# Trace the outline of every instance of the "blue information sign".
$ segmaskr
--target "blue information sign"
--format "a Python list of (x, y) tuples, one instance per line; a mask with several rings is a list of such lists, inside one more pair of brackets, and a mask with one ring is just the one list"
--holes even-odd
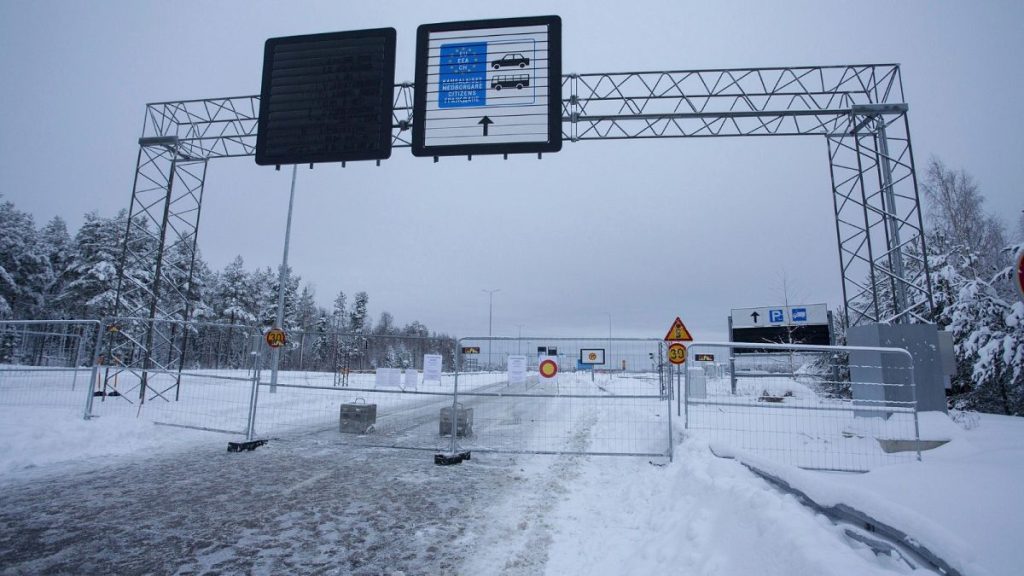
[(791, 308), (792, 322), (808, 322), (807, 312), (807, 308)]
[(784, 318), (783, 310), (779, 309), (769, 309), (769, 323), (781, 323), (785, 321)]
[(487, 42), (473, 42), (469, 43), (443, 44), (440, 48), (440, 59), (438, 93), (438, 108), (451, 108), (486, 105), (487, 81)]

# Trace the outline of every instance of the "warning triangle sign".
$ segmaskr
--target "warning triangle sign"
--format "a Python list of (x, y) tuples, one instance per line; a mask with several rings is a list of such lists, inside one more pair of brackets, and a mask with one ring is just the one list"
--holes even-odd
[(666, 341), (692, 341), (693, 337), (688, 330), (679, 317), (677, 317), (670, 328), (664, 339)]

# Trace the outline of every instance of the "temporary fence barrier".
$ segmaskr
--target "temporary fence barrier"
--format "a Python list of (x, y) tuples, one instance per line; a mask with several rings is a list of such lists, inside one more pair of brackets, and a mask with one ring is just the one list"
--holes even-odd
[(724, 444), (766, 458), (810, 469), (865, 471), (881, 465), (920, 458), (913, 359), (905, 349), (885, 348), (696, 342), (689, 345), (687, 367), (681, 374), (683, 390), (677, 411), (683, 415), (686, 429), (705, 435), (712, 444)]
[(471, 423), (471, 433), (449, 433), (452, 452), (467, 450), (524, 453), (659, 456), (670, 457), (672, 448), (670, 389), (665, 372), (664, 343), (658, 339), (522, 338), (475, 337), (459, 339), (457, 382), (452, 401), (452, 412), (462, 412)]
[[(337, 442), (356, 445), (439, 450), (443, 443), (438, 435), (437, 420), (440, 409), (450, 405), (454, 387), (455, 339), (444, 337), (336, 333), (322, 330), (314, 332), (291, 332), (280, 350), (279, 367), (275, 379), (273, 351), (265, 351), (259, 359), (259, 384), (253, 409), (251, 436), (283, 438), (332, 430), (338, 433)], [(424, 357), (436, 358), (436, 379), (424, 380)]]
[(920, 458), (913, 359), (905, 349), (698, 342), (689, 344), (685, 370), (670, 368), (665, 341), (650, 339), (439, 337), (335, 333), (327, 330), (291, 333), (280, 350), (276, 377), (271, 369), (274, 355), (257, 327), (211, 323), (118, 318), (102, 321), (0, 321), (0, 405), (34, 405), (80, 408), (84, 399), (85, 417), (127, 413), (163, 424), (224, 432), (248, 438), (286, 438), (329, 431), (343, 444), (457, 452), (469, 450), (518, 453), (671, 456), (673, 411), (689, 432), (767, 458), (807, 468), (864, 471), (881, 465)]
[(257, 365), (262, 348), (262, 333), (258, 328), (239, 325), (130, 318), (105, 319), (94, 391), (87, 409), (88, 417), (115, 414), (133, 414), (160, 424), (240, 434), (247, 432)]
[(91, 388), (90, 384), (95, 378), (95, 360), (100, 331), (100, 322), (67, 320), (24, 321), (0, 320), (0, 405), (15, 406), (40, 406), (64, 408), (80, 411)]

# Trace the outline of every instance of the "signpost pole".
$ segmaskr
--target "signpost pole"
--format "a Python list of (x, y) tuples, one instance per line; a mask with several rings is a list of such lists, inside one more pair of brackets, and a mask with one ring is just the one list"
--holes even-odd
[[(288, 260), (289, 246), (297, 171), (297, 163), (293, 167), (287, 216), (283, 255), (279, 278), (279, 288), (275, 328), (283, 329), (285, 293), (288, 276)], [(273, 351), (270, 393), (276, 393), (280, 356), (280, 347), (275, 347)]]

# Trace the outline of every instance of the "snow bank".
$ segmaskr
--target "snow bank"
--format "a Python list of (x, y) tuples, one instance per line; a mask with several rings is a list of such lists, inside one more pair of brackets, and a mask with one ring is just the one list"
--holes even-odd
[(673, 573), (680, 574), (757, 574), (761, 575), (828, 574), (875, 574), (901, 572), (906, 568), (886, 558), (877, 558), (863, 546), (850, 543), (827, 519), (808, 510), (790, 496), (779, 493), (736, 462), (712, 457), (705, 445), (690, 438), (677, 449), (674, 463), (661, 468), (635, 459), (591, 459), (567, 499), (548, 519), (554, 528), (546, 572), (550, 574), (579, 574), (600, 575)]
[(232, 439), (225, 435), (156, 425), (129, 415), (104, 416), (87, 421), (82, 418), (79, 412), (63, 408), (20, 406), (1, 406), (0, 411), (0, 481), (8, 477), (30, 473), (58, 472), (104, 466), (113, 458), (127, 458), (148, 455), (156, 452), (171, 453), (199, 445), (205, 445), (221, 450), (226, 449), (226, 442)]
[(823, 506), (846, 504), (906, 533), (965, 574), (1014, 574), (1024, 563), (1024, 551), (1019, 542), (1020, 518), (1024, 517), (1024, 428), (1024, 419), (980, 414), (978, 427), (970, 430), (963, 430), (942, 413), (923, 413), (920, 418), (922, 439), (949, 439), (949, 444), (923, 454), (923, 461), (883, 467), (864, 474), (852, 475), (806, 471), (718, 447), (716, 453), (721, 450), (784, 480)]

